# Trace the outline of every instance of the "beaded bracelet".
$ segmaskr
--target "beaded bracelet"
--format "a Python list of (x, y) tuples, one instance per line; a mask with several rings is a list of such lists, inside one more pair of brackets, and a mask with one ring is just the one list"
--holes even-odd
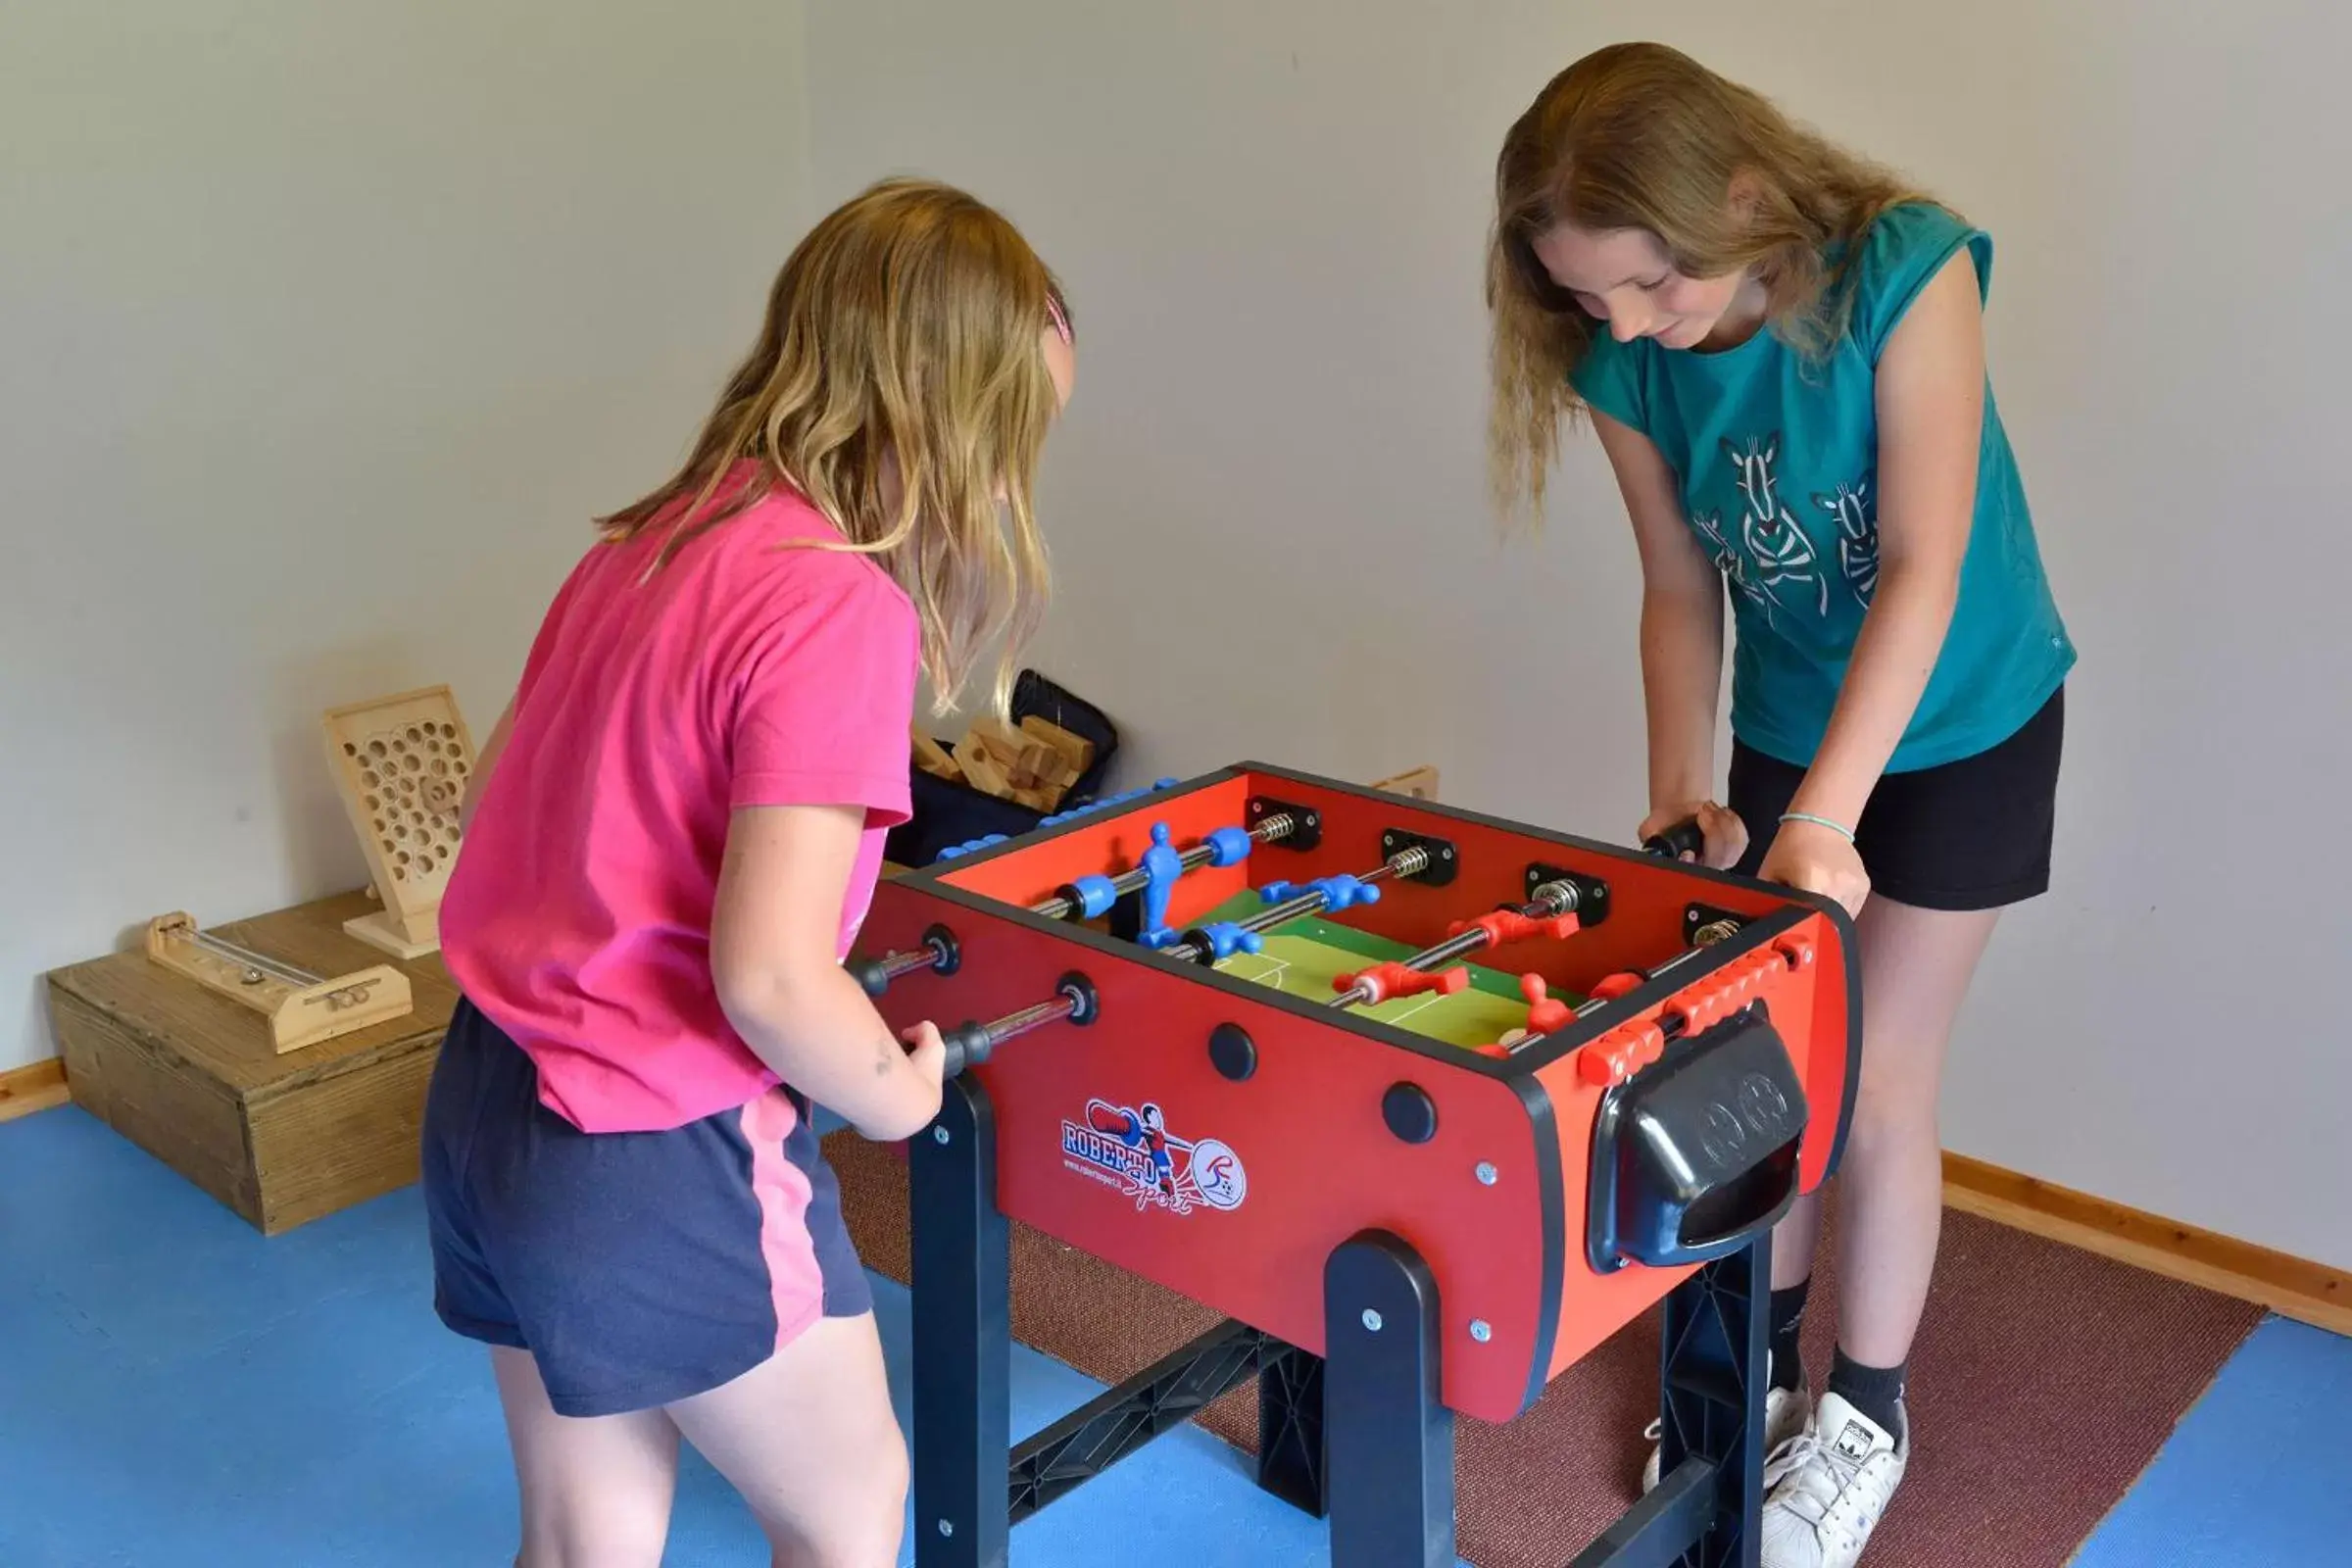
[(1779, 817), (1780, 823), (1801, 822), (1823, 827), (1838, 834), (1850, 844), (1854, 842), (1855, 835), (1852, 830), (1838, 823), (1824, 817), (1804, 812), (1788, 812)]

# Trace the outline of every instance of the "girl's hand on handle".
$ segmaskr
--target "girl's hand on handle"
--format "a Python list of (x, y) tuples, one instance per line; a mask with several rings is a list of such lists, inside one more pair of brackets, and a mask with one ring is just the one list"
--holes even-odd
[(1728, 870), (1737, 864), (1746, 852), (1749, 838), (1744, 823), (1735, 812), (1709, 800), (1675, 805), (1655, 810), (1640, 826), (1636, 840), (1645, 846), (1670, 834), (1679, 825), (1695, 822), (1704, 839), (1704, 849), (1695, 857), (1686, 853), (1677, 857), (1688, 861), (1693, 859), (1713, 869)]
[(1853, 844), (1835, 829), (1808, 821), (1794, 820), (1782, 823), (1759, 869), (1759, 879), (1833, 898), (1851, 914), (1858, 915), (1871, 891), (1870, 878)]
[(713, 913), (711, 940), (711, 978), (721, 1009), (750, 1051), (784, 1081), (874, 1141), (895, 1142), (919, 1132), (939, 1112), (946, 1052), (940, 1031), (924, 1023), (903, 1041), (840, 959), (840, 919), (866, 813), (860, 807), (748, 807), (733, 812)]
[(922, 1098), (926, 1106), (919, 1125), (928, 1124), (938, 1113), (942, 1102), (946, 1060), (946, 1049), (941, 1032), (933, 1021), (925, 1020), (906, 1031), (902, 1038), (911, 1047), (909, 1062), (922, 1088)]

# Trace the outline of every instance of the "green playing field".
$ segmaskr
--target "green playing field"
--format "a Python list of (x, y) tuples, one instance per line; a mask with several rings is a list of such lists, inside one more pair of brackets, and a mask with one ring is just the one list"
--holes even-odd
[[(1262, 933), (1263, 949), (1259, 954), (1238, 953), (1215, 966), (1237, 979), (1265, 984), (1304, 1000), (1328, 1003), (1338, 994), (1334, 979), (1377, 961), (1404, 959), (1414, 950), (1309, 914)], [(1471, 984), (1449, 997), (1432, 991), (1397, 999), (1351, 1012), (1454, 1045), (1472, 1048), (1496, 1041), (1509, 1032), (1526, 1027), (1528, 1010), (1517, 976), (1467, 964)], [(1238, 921), (1264, 910), (1266, 905), (1254, 891), (1226, 902), (1198, 922)]]

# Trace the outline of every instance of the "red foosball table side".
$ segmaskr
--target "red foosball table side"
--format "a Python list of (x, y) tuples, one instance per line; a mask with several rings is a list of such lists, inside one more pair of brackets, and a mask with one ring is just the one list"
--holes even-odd
[[(996, 1112), (998, 1206), (1009, 1217), (1302, 1348), (1323, 1353), (1323, 1266), (1336, 1248), (1366, 1229), (1392, 1232), (1427, 1259), (1442, 1295), (1444, 1403), (1480, 1419), (1507, 1421), (1535, 1399), (1551, 1377), (1661, 1299), (1690, 1267), (1594, 1266), (1587, 1254), (1595, 1130), (1612, 1093), (1668, 1046), (1760, 1002), (1794, 1064), (1809, 1111), (1798, 1162), (1802, 1190), (1819, 1187), (1842, 1136), (1857, 1014), (1843, 915), (1805, 897), (1648, 856), (1257, 764), (1246, 764), (888, 882), (878, 891), (859, 948), (905, 952), (944, 926), (957, 946), (954, 973), (918, 969), (896, 979), (879, 1004), (895, 1026), (1001, 1018), (1053, 996), (1066, 975), (1083, 973), (1099, 1001), (1092, 1019), (1024, 1034), (972, 1070)], [(1273, 808), (1312, 814), (1314, 832), (1255, 847), (1241, 864), (1194, 869), (1175, 885), (1166, 923), (1178, 930), (1254, 884), (1364, 873), (1406, 834), (1450, 852), (1442, 875), (1387, 881), (1380, 900), (1332, 917), (1416, 948), (1444, 939), (1448, 924), (1527, 900), (1532, 868), (1583, 877), (1598, 890), (1575, 935), (1481, 952), (1473, 961), (1586, 996), (1611, 974), (1677, 964), (1513, 1057), (1494, 1058), (1162, 956), (1103, 928), (1028, 911), (1079, 878), (1132, 867), (1160, 822), (1180, 848)], [(1693, 919), (1738, 925), (1712, 947), (1690, 946)]]

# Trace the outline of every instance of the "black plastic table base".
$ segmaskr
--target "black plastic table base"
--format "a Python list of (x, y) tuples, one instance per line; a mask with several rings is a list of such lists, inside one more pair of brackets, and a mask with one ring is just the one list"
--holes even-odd
[(1763, 1502), (1764, 1424), (1767, 1392), (1771, 1236), (1767, 1230), (1741, 1250), (1703, 1266), (1670, 1293), (1664, 1304), (1661, 1352), (1662, 1415), (1661, 1475), (1671, 1480), (1694, 1462), (1704, 1467), (1689, 1478), (1705, 1495), (1704, 1529), (1674, 1554), (1599, 1558), (1574, 1568), (1638, 1568), (1653, 1563), (1681, 1568), (1758, 1568), (1760, 1553), (1758, 1523)]
[[(913, 1479), (916, 1568), (1004, 1568), (1010, 1528), (1255, 1376), (1259, 1387), (1258, 1485), (1305, 1511), (1328, 1518), (1333, 1568), (1451, 1568), (1456, 1563), (1453, 1415), (1442, 1401), (1442, 1305), (1429, 1264), (1396, 1235), (1367, 1230), (1333, 1250), (1324, 1272), (1326, 1353), (1322, 1358), (1239, 1323), (1225, 1322), (1015, 1446), (1009, 1435), (1009, 1226), (996, 1204), (995, 1120), (984, 1089), (968, 1076), (948, 1082), (939, 1120), (909, 1145), (913, 1298)], [(1568, 1568), (1758, 1568), (1770, 1254), (1768, 1234), (1741, 1251), (1699, 1268), (1666, 1298), (1662, 1350), (1663, 1482), (1570, 1561)]]
[(1365, 1231), (1335, 1250), (1325, 1268), (1324, 1423), (1329, 1471), (1331, 1557), (1336, 1568), (1452, 1568), (1455, 1563), (1454, 1419), (1441, 1399), (1439, 1336), (1442, 1322), (1437, 1284), (1426, 1262), (1405, 1244), (1388, 1233)]
[(1695, 1544), (1701, 1541), (1713, 1524), (1717, 1470), (1711, 1462), (1692, 1458), (1665, 1476), (1661, 1484), (1605, 1530), (1569, 1564), (1569, 1568), (1681, 1568)]
[(916, 1568), (1001, 1568), (1006, 1561), (1009, 1527), (1010, 1419), (1009, 1226), (996, 1202), (996, 1144), (993, 1106), (977, 1081), (961, 1075), (946, 1082), (939, 1117), (908, 1144), (909, 1174), (912, 1398), (911, 1439)]
[(1288, 1353), (1288, 1345), (1229, 1319), (1015, 1446), (1010, 1453), (1008, 1514), (1014, 1525), (1166, 1433), (1189, 1422), (1222, 1396), (1257, 1374), (1269, 1353)]
[(1324, 1415), (1324, 1359), (1304, 1350), (1269, 1339), (1270, 1348), (1260, 1363), (1258, 1393), (1257, 1483), (1262, 1490), (1316, 1517), (1326, 1517), (1329, 1509), (1328, 1472)]
[(999, 1568), (1006, 1562), (1010, 1528), (1254, 1377), (1259, 1381), (1259, 1486), (1305, 1511), (1321, 1516), (1326, 1505), (1320, 1359), (1261, 1331), (1228, 1320), (1015, 1446), (1009, 1428), (1009, 1225), (996, 1205), (995, 1121), (988, 1096), (976, 1080), (959, 1076), (946, 1084), (939, 1118), (908, 1144), (913, 1387), (911, 1421), (916, 1568)]

